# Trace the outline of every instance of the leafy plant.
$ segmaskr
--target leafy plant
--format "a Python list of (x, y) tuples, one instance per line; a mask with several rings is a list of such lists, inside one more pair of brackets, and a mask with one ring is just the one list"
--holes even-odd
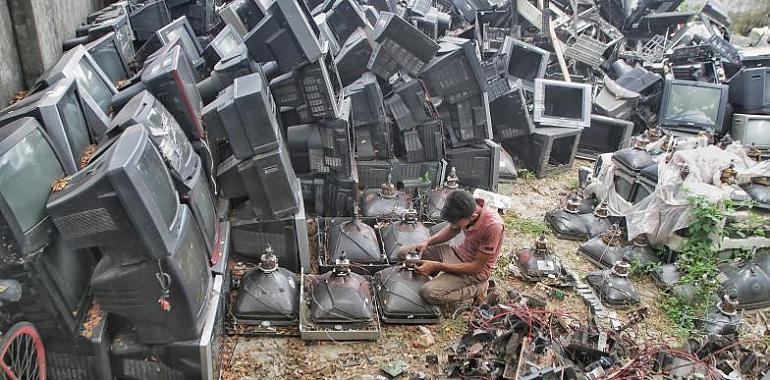
[(701, 196), (690, 196), (689, 201), (694, 206), (691, 212), (691, 220), (688, 226), (688, 236), (685, 240), (677, 260), (678, 268), (682, 275), (679, 284), (691, 286), (694, 292), (692, 300), (685, 300), (673, 295), (666, 298), (661, 306), (668, 318), (684, 332), (690, 332), (695, 326), (696, 320), (704, 315), (715, 298), (720, 286), (717, 280), (719, 260), (713, 246), (714, 239), (721, 239), (725, 232), (724, 225), (725, 215), (732, 210), (732, 204), (728, 202), (720, 203), (713, 202)]
[(523, 180), (531, 180), (535, 178), (535, 174), (533, 172), (526, 169), (523, 169), (518, 172), (518, 177), (522, 179)]
[(514, 212), (509, 212), (504, 215), (504, 223), (505, 221), (507, 231), (516, 231), (528, 235), (536, 236), (547, 231), (548, 227), (544, 221), (542, 221), (530, 218), (525, 218), (520, 216)]
[(428, 183), (432, 183), (432, 177), (430, 172), (428, 171), (426, 171), (420, 178), (420, 180), (421, 182), (426, 184)]

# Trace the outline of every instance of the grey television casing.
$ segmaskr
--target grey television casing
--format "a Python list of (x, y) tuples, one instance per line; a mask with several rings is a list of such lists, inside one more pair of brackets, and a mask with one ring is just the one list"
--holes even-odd
[(737, 113), (732, 115), (732, 125), (730, 133), (733, 139), (741, 141), (745, 146), (765, 150), (770, 150), (770, 130), (766, 132), (769, 140), (764, 144), (757, 144), (756, 141), (750, 141), (752, 131), (749, 124), (753, 120), (761, 120), (770, 123), (770, 115), (739, 114)]
[[(568, 82), (544, 79), (535, 79), (534, 88), (534, 105), (533, 120), (537, 123), (547, 126), (565, 127), (572, 128), (585, 128), (590, 126), (590, 122), (592, 101), (592, 85), (588, 84)], [(545, 86), (557, 86), (582, 90), (581, 108), (582, 117), (579, 119), (574, 119), (550, 116), (545, 114)]]

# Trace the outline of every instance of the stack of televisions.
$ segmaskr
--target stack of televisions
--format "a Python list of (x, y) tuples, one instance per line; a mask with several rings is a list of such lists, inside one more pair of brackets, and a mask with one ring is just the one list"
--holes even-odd
[[(472, 41), (456, 38), (437, 38), (447, 29), (449, 16), (423, 2), (412, 3), (406, 13), (386, 2), (363, 6), (353, 1), (318, 4), (312, 14), (301, 0), (276, 0), (268, 5), (251, 0), (231, 1), (214, 14), (212, 1), (149, 0), (142, 2), (118, 2), (90, 15), (75, 37), (64, 43), (66, 54), (31, 87), (27, 97), (0, 112), (2, 212), (6, 242), (0, 272), (24, 286), (21, 301), (3, 306), (11, 319), (31, 321), (45, 338), (48, 378), (217, 379), (226, 303), (232, 283), (237, 283), (236, 323), (268, 326), (296, 323), (306, 339), (373, 339), (379, 334), (379, 321), (402, 323), (435, 323), (439, 312), (418, 298), (407, 302), (388, 301), (392, 294), (416, 294), (425, 279), (393, 252), (412, 239), (426, 239), (428, 231), (415, 207), (437, 210), (448, 191), (459, 185), (495, 190), (500, 147), (491, 141), (486, 81)], [(305, 210), (317, 214), (323, 246), (318, 255), (324, 275), (307, 277), (312, 267)], [(400, 204), (397, 214), (362, 215), (379, 207), (358, 194), (361, 187), (382, 204)], [(232, 281), (227, 265), (236, 259), (259, 267)], [(361, 274), (359, 260), (370, 248), (380, 262)], [(295, 298), (270, 300), (283, 292), (265, 292), (265, 285), (288, 290)], [(383, 218), (393, 223), (375, 232), (371, 225)], [(464, 72), (447, 83), (443, 78), (456, 68)], [(331, 23), (317, 22), (312, 16), (326, 15)], [(449, 167), (453, 167), (447, 186), (441, 186)]]

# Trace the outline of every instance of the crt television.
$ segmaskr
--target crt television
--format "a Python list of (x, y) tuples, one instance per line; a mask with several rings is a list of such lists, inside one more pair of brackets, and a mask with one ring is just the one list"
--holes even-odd
[(293, 70), (307, 62), (314, 62), (322, 55), (321, 45), (318, 39), (319, 30), (312, 18), (304, 1), (288, 0), (275, 0), (268, 10), (269, 14), (265, 17), (249, 32), (243, 37), (249, 52), (256, 61), (261, 62), (276, 61), (281, 71), (285, 73)]
[(63, 78), (71, 78), (76, 79), (78, 83), (83, 89), (82, 97), (84, 102), (88, 104), (88, 109), (97, 109), (101, 111), (97, 114), (87, 115), (92, 123), (100, 122), (104, 124), (109, 124), (110, 102), (113, 95), (118, 92), (116, 87), (87, 50), (82, 46), (77, 46), (65, 53), (56, 64), (39, 78), (31, 89), (31, 93), (38, 92), (52, 85)]
[(0, 126), (14, 120), (25, 117), (33, 117), (43, 126), (50, 137), (57, 152), (62, 160), (62, 164), (67, 174), (74, 174), (80, 167), (80, 160), (83, 153), (92, 141), (91, 134), (86, 118), (87, 104), (82, 103), (82, 90), (73, 79), (64, 78), (47, 89), (30, 96), (0, 112)]
[(729, 88), (727, 85), (681, 80), (666, 80), (659, 112), (659, 122), (662, 127), (674, 130), (696, 132), (702, 130), (713, 129), (716, 133), (721, 132), (726, 109)]
[(230, 25), (226, 25), (203, 50), (202, 55), (206, 65), (211, 71), (221, 59), (227, 57), (236, 49), (243, 45), (243, 39)]
[(125, 57), (120, 48), (115, 32), (111, 32), (98, 39), (89, 43), (85, 47), (99, 66), (109, 78), (113, 84), (117, 84), (118, 82), (129, 78), (133, 74), (128, 64), (134, 57)]
[(162, 43), (165, 44), (170, 42), (176, 38), (180, 38), (185, 53), (189, 59), (193, 62), (197, 61), (201, 57), (202, 49), (194, 31), (187, 18), (184, 16), (176, 19), (156, 32), (157, 35)]
[(590, 84), (567, 82), (555, 80), (535, 79), (534, 84), (534, 121), (543, 125), (561, 127), (584, 128), (590, 125), (592, 97), (592, 88)]
[(730, 88), (729, 95), (729, 99), (738, 111), (745, 113), (751, 113), (766, 114), (770, 113), (770, 67), (755, 67), (753, 68), (744, 68), (731, 78), (729, 84)]
[(744, 146), (758, 148), (756, 149), (770, 150), (770, 115), (733, 114), (731, 134), (732, 138), (741, 142)]
[(202, 107), (202, 100), (196, 86), (195, 71), (187, 56), (183, 54), (180, 46), (175, 46), (156, 57), (145, 69), (142, 74), (142, 82), (151, 93), (163, 104), (179, 123), (191, 141), (197, 141), (204, 138), (205, 132), (200, 119), (200, 111)]
[(53, 228), (51, 220), (46, 212), (45, 205), (51, 192), (53, 182), (57, 179), (63, 177), (65, 173), (51, 141), (38, 122), (32, 118), (21, 118), (0, 129), (0, 219), (0, 241), (0, 257), (5, 263), (9, 260), (22, 260), (28, 255), (36, 252), (50, 243), (51, 232)]
[(167, 6), (165, 0), (153, 0), (145, 2), (137, 8), (132, 11), (130, 15), (130, 23), (138, 41), (147, 41), (155, 32), (171, 22), (171, 17)]
[(180, 192), (191, 188), (191, 182), (195, 176), (196, 168), (200, 166), (200, 160), (176, 119), (167, 110), (160, 101), (147, 91), (143, 91), (130, 100), (122, 110), (116, 115), (111, 124), (107, 136), (111, 137), (134, 125), (141, 125), (146, 128), (150, 138), (160, 152)]
[(590, 126), (582, 131), (578, 147), (578, 154), (582, 157), (594, 159), (600, 154), (614, 152), (626, 146), (629, 142), (634, 126), (632, 122), (625, 120), (597, 115), (592, 115)]
[(265, 10), (260, 7), (261, 2), (256, 0), (235, 0), (222, 7), (219, 11), (220, 18), (227, 24), (233, 27), (238, 34), (242, 37), (257, 25), (265, 16)]
[(109, 150), (90, 163), (85, 169), (70, 177), (62, 189), (52, 194), (46, 207), (62, 238), (70, 247), (79, 248), (101, 246), (106, 255), (122, 262), (130, 262), (167, 257), (173, 252), (183, 226), (181, 222), (188, 209), (180, 205), (178, 196), (162, 157), (151, 141), (147, 130), (141, 126), (132, 126), (125, 130)]
[[(187, 210), (183, 215), (181, 227), (168, 256), (154, 260), (143, 260), (136, 262), (126, 262), (112, 256), (104, 257), (95, 268), (90, 282), (94, 297), (105, 311), (118, 315), (130, 321), (137, 333), (138, 341), (145, 344), (165, 344), (199, 337), (204, 321), (205, 307), (212, 288), (213, 276), (208, 263), (206, 249), (198, 227)], [(167, 311), (159, 303), (159, 299), (164, 296), (170, 307)]]
[(502, 46), (497, 54), (507, 54), (506, 63), (507, 71), (507, 75), (513, 79), (520, 79), (525, 89), (532, 91), (535, 79), (543, 78), (547, 66), (550, 58), (550, 53), (543, 49), (508, 36), (507, 36), (504, 41)]

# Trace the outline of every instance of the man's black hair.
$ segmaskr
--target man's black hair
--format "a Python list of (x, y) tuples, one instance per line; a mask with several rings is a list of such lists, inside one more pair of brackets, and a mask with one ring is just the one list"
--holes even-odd
[(476, 203), (474, 197), (468, 192), (464, 190), (455, 190), (448, 195), (440, 216), (450, 223), (456, 223), (461, 219), (470, 217), (476, 211)]

